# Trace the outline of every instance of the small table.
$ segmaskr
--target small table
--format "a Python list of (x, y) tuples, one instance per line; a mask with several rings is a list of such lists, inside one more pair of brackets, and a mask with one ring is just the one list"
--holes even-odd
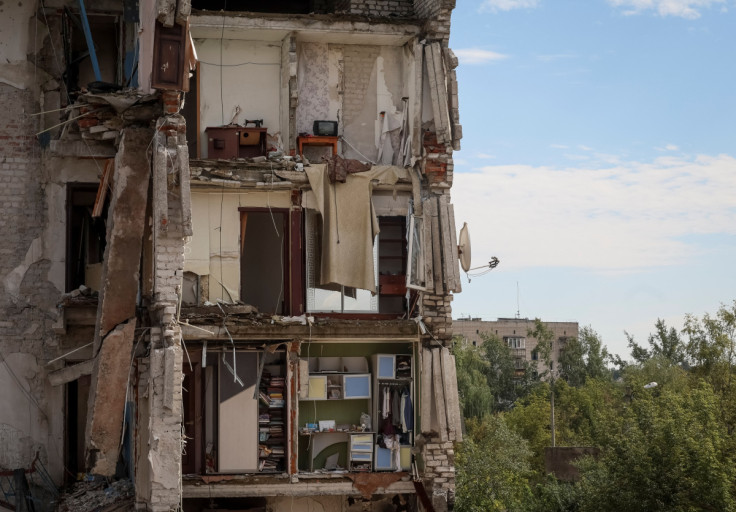
[(332, 146), (332, 154), (337, 156), (337, 150), (338, 136), (298, 136), (297, 139), (299, 156), (303, 155), (303, 145), (324, 146)]

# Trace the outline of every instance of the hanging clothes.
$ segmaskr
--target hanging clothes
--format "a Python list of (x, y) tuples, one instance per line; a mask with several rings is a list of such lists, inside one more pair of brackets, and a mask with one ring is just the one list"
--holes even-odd
[(413, 404), (411, 398), (410, 392), (408, 388), (403, 388), (401, 396), (401, 426), (404, 433), (412, 431), (414, 426), (414, 417)]
[(395, 388), (391, 388), (391, 411), (392, 421), (394, 425), (400, 425), (400, 418), (401, 414), (400, 405), (400, 394), (398, 389), (394, 387)]
[(381, 415), (384, 420), (389, 416), (391, 409), (390, 400), (391, 402), (390, 393), (390, 387), (384, 387), (382, 391), (382, 398)]

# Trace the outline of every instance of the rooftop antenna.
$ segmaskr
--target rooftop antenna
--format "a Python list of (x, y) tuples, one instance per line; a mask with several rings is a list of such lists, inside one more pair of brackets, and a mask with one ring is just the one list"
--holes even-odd
[(516, 318), (519, 319), (520, 319), (520, 315), (519, 296), (520, 295), (519, 290), (519, 283), (517, 280), (517, 307)]

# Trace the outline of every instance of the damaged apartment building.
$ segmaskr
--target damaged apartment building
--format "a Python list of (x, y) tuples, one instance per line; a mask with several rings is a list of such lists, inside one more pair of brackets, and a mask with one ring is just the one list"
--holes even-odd
[(460, 141), (455, 57), (448, 46), (452, 0), (214, 1), (146, 0), (41, 0), (0, 3), (0, 106), (0, 236), (0, 510), (206, 510), (443, 511), (454, 504), (454, 445), (461, 437), (455, 366), (449, 350), (452, 335), (451, 300), (460, 290), (456, 228), (450, 195), (454, 153)]

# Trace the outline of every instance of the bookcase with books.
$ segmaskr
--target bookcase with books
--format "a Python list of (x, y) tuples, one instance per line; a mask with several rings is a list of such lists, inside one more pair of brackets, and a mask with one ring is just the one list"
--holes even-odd
[(285, 470), (286, 444), (285, 433), (286, 429), (285, 420), (286, 391), (284, 369), (282, 358), (284, 354), (262, 354), (268, 358), (264, 366), (259, 386), (259, 420), (258, 471), (263, 472), (280, 472)]

